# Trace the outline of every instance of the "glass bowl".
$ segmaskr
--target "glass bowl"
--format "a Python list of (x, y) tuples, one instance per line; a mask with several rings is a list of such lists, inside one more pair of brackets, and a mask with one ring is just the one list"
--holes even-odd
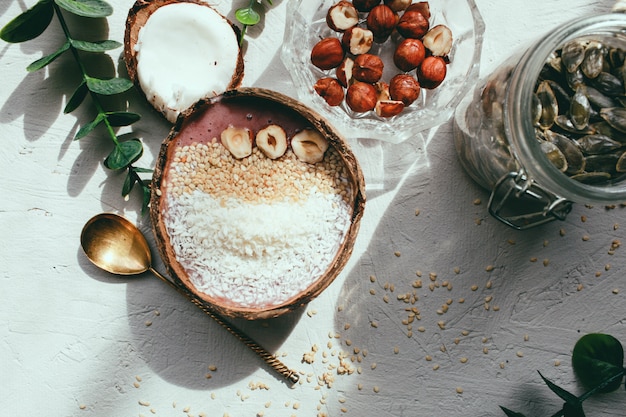
[[(433, 0), (429, 2), (431, 12), (430, 25), (444, 24), (450, 28), (454, 39), (446, 79), (438, 88), (431, 90), (423, 89), (418, 100), (406, 108), (399, 115), (388, 118), (379, 117), (374, 111), (360, 113), (352, 112), (345, 103), (331, 108), (312, 88), (317, 80), (325, 76), (333, 76), (334, 70), (322, 71), (310, 63), (310, 53), (313, 46), (322, 38), (341, 35), (328, 28), (325, 18), (327, 10), (339, 0), (291, 0), (287, 6), (288, 24), (286, 28), (281, 57), (294, 82), (299, 99), (323, 115), (348, 138), (376, 139), (387, 142), (399, 143), (423, 131), (439, 125), (449, 119), (459, 101), (471, 88), (478, 76), (484, 29), (484, 22), (473, 0)], [(395, 32), (384, 44), (373, 44), (371, 52), (380, 56), (385, 64), (382, 81), (388, 82), (393, 75), (402, 72), (393, 65), (393, 45), (399, 41), (399, 35)], [(365, 14), (361, 14), (360, 26), (364, 26)]]

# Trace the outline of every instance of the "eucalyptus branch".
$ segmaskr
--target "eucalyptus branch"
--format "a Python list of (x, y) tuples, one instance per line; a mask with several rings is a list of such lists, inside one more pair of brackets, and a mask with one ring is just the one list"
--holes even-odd
[[(564, 403), (561, 410), (557, 411), (552, 417), (585, 417), (583, 402), (595, 394), (615, 391), (622, 385), (622, 381), (626, 375), (626, 370), (623, 366), (624, 354), (623, 348), (619, 341), (612, 336), (603, 334), (587, 334), (579, 339), (574, 348), (572, 355), (572, 364), (575, 372), (585, 386), (591, 388), (581, 395), (577, 396), (560, 387), (545, 377), (539, 372), (540, 376), (549, 389), (559, 397)], [(500, 406), (501, 410), (509, 417), (525, 417), (525, 415)]]
[(133, 87), (132, 82), (126, 78), (116, 77), (109, 79), (92, 78), (86, 71), (80, 52), (101, 53), (121, 47), (121, 43), (111, 40), (92, 42), (74, 39), (64, 17), (61, 9), (76, 15), (89, 18), (105, 18), (112, 14), (113, 8), (104, 0), (40, 0), (34, 6), (15, 18), (0, 30), (0, 38), (11, 43), (24, 42), (35, 38), (42, 34), (49, 25), (55, 14), (65, 35), (65, 41), (56, 51), (33, 62), (26, 69), (30, 72), (39, 70), (50, 64), (65, 52), (70, 51), (80, 70), (82, 81), (68, 100), (63, 113), (70, 113), (78, 108), (88, 94), (97, 112), (96, 118), (81, 126), (73, 138), (80, 141), (102, 123), (114, 146), (112, 152), (105, 158), (104, 166), (115, 171), (127, 170), (127, 173), (122, 190), (122, 195), (127, 198), (135, 184), (140, 184), (142, 191), (142, 211), (146, 211), (149, 201), (149, 183), (141, 178), (140, 173), (147, 173), (153, 170), (133, 166), (143, 153), (143, 146), (140, 140), (136, 138), (122, 141), (117, 135), (114, 128), (133, 124), (142, 118), (139, 114), (126, 111), (106, 111), (101, 102), (100, 96), (109, 96), (124, 93)]

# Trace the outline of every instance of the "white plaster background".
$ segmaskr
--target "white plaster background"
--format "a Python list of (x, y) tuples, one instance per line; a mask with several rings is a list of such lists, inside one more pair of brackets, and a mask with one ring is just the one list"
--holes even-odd
[[(457, 164), (449, 121), (431, 132), (426, 142), (413, 141), (384, 149), (384, 165), (389, 181), (385, 188), (371, 193), (354, 255), (341, 277), (303, 311), (268, 323), (237, 323), (290, 366), (303, 372), (303, 383), (292, 388), (283, 383), (256, 356), (188, 302), (151, 276), (122, 279), (105, 274), (89, 264), (80, 250), (78, 237), (85, 221), (102, 210), (118, 212), (137, 222), (152, 242), (148, 220), (139, 214), (138, 197), (126, 202), (119, 196), (123, 177), (105, 170), (101, 165), (109, 146), (95, 135), (74, 143), (71, 137), (92, 112), (88, 105), (69, 116), (61, 112), (75, 85), (73, 63), (65, 56), (43, 71), (27, 75), (24, 67), (60, 44), (60, 32), (56, 21), (43, 37), (20, 45), (0, 44), (0, 139), (0, 231), (0, 382), (0, 415), (109, 416), (202, 416), (341, 416), (502, 416), (498, 404), (533, 416), (553, 414), (562, 403), (541, 383), (536, 370), (574, 392), (581, 392), (569, 364), (571, 349), (582, 333), (607, 331), (626, 343), (625, 247), (608, 254), (613, 240), (625, 241), (626, 214), (622, 208), (576, 206), (566, 221), (525, 232), (512, 231), (487, 215), (487, 193), (471, 182)], [(563, 0), (511, 2), (476, 0), (487, 27), (481, 66), (485, 75), (510, 54), (559, 23), (578, 16), (610, 11), (612, 1)], [(249, 30), (245, 85), (271, 88), (295, 95), (279, 56), (287, 0), (275, 0), (262, 25)], [(144, 115), (135, 132), (147, 144), (143, 164), (150, 167), (169, 126), (134, 95), (131, 107)], [(449, 281), (454, 289), (419, 290), (422, 321), (413, 323), (413, 337), (407, 337), (406, 314), (396, 295), (410, 291), (418, 269), (427, 288), (429, 273), (437, 273), (437, 282)], [(352, 352), (359, 348), (361, 373), (336, 376), (332, 388), (318, 387), (317, 379), (338, 363), (337, 351)], [(624, 416), (626, 398), (623, 390), (588, 402), (588, 416)], [(109, 38), (121, 40), (130, 0), (110, 0), (116, 11), (107, 21)], [(1, 2), (0, 27), (32, 4), (34, 0)], [(378, 152), (356, 149), (366, 171), (380, 162)], [(228, 15), (248, 1), (218, 1), (216, 7)], [(115, 51), (99, 67), (110, 70), (120, 67), (120, 51)], [(319, 349), (312, 364), (301, 363), (302, 355), (316, 345)], [(435, 312), (450, 297), (454, 302), (442, 317)], [(483, 309), (488, 295), (499, 311)], [(260, 382), (269, 389), (251, 389)], [(445, 319), (445, 331), (436, 323)]]

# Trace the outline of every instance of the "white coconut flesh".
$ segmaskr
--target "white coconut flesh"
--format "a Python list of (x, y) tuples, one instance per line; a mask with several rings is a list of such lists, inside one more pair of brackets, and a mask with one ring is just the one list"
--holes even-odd
[(239, 51), (238, 38), (229, 22), (212, 8), (192, 3), (173, 3), (158, 8), (149, 18), (139, 32), (135, 47), (137, 63), (137, 76), (142, 90), (147, 98), (155, 108), (163, 113), (170, 122), (174, 123), (179, 113), (187, 109), (200, 99), (220, 95), (228, 88), (236, 71)]

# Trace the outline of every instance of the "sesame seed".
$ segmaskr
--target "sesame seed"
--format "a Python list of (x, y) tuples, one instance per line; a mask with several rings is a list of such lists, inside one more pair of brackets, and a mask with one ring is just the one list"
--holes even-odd
[(463, 356), (460, 360), (460, 363), (466, 363), (468, 362), (468, 358), (464, 357)]
[(488, 265), (485, 269), (485, 271), (490, 272), (494, 270), (494, 266), (492, 265)]
[(440, 365), (436, 364), (434, 365), (433, 365), (432, 369), (436, 371), (437, 370), (440, 368)]
[(619, 289), (617, 288), (613, 289), (612, 292), (613, 294), (617, 294), (619, 293)]
[(522, 358), (524, 355), (522, 351), (517, 351), (516, 354), (517, 357)]
[(554, 366), (560, 366), (561, 363), (560, 360), (555, 360), (554, 362)]
[(463, 389), (461, 387), (457, 387), (456, 389), (456, 393), (461, 394), (463, 393)]

